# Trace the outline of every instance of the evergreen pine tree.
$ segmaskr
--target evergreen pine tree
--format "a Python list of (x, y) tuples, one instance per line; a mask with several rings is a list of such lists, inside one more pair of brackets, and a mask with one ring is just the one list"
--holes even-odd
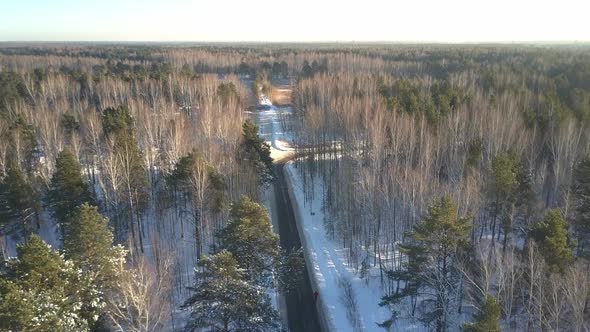
[(7, 174), (0, 184), (0, 206), (2, 209), (0, 216), (2, 219), (2, 224), (10, 229), (9, 225), (16, 220), (20, 226), (23, 237), (27, 239), (30, 232), (30, 225), (33, 220), (38, 221), (38, 215), (40, 208), (36, 198), (36, 194), (31, 184), (26, 178), (23, 172), (17, 167), (13, 165), (8, 168)]
[(544, 258), (550, 269), (554, 271), (563, 272), (566, 266), (570, 264), (573, 260), (573, 255), (572, 250), (568, 244), (568, 240), (567, 225), (559, 209), (551, 209), (546, 214), (543, 220), (534, 227), (531, 233), (532, 237), (537, 243)]
[(532, 175), (526, 162), (522, 161), (516, 166), (516, 174), (517, 186), (515, 190), (515, 202), (517, 206), (523, 210), (522, 212), (525, 216), (530, 216), (533, 212), (534, 205), (535, 201), (535, 195), (533, 187), (533, 182)]
[(502, 216), (505, 236), (511, 230), (511, 216), (510, 207), (514, 201), (514, 193), (518, 186), (517, 173), (517, 165), (513, 153), (501, 152), (493, 159), (489, 186), (490, 190), (489, 194), (492, 201), (492, 239), (495, 239), (497, 218)]
[(59, 154), (56, 160), (56, 169), (51, 180), (48, 197), (50, 204), (53, 209), (55, 217), (63, 228), (66, 225), (63, 225), (78, 206), (86, 202), (92, 202), (92, 197), (87, 184), (82, 177), (80, 164), (74, 155), (69, 150), (62, 150)]
[[(120, 246), (113, 246), (113, 236), (108, 226), (108, 221), (99, 213), (97, 208), (85, 203), (75, 209), (68, 218), (63, 229), (64, 239), (64, 253), (66, 258), (71, 260), (90, 280), (94, 289), (106, 291), (116, 286), (119, 280), (119, 276), (125, 259), (125, 250)], [(102, 296), (93, 292), (85, 292), (81, 290), (79, 294), (83, 301), (81, 312), (83, 316), (89, 320), (101, 314), (100, 308), (92, 305), (96, 298), (103, 300)]]
[(224, 250), (215, 255), (203, 258), (199, 263), (203, 271), (197, 271), (195, 286), (190, 288), (193, 293), (183, 306), (191, 311), (190, 318), (185, 329), (195, 331), (204, 328), (216, 331), (228, 332), (233, 331), (275, 331), (280, 330), (280, 326), (277, 312), (271, 306), (269, 297), (265, 293), (262, 287), (249, 284), (236, 260), (230, 252)]
[(389, 305), (392, 310), (393, 315), (391, 320), (384, 322), (384, 324), (391, 324), (394, 319), (398, 316), (399, 312), (395, 309), (402, 300), (409, 297), (411, 305), (411, 315), (414, 316), (417, 302), (417, 298), (421, 289), (426, 284), (422, 274), (427, 268), (426, 264), (429, 260), (428, 253), (425, 247), (407, 241), (399, 246), (400, 253), (406, 256), (407, 260), (402, 262), (402, 268), (397, 270), (387, 270), (386, 275), (389, 279), (402, 282), (404, 287), (396, 289), (394, 293), (384, 296), (380, 305)]
[(101, 301), (86, 302), (81, 294), (99, 294), (98, 290), (92, 286), (89, 278), (77, 270), (72, 262), (64, 259), (57, 253), (52, 251), (37, 235), (33, 235), (27, 243), (17, 247), (17, 258), (6, 262), (5, 267), (0, 274), (0, 330), (30, 331), (88, 331), (90, 327), (98, 317), (84, 317), (83, 312), (84, 306), (92, 306), (98, 309), (101, 305)]
[(574, 207), (575, 211), (574, 224), (578, 239), (578, 250), (581, 253), (588, 249), (588, 242), (590, 238), (590, 155), (585, 157), (582, 161), (577, 164), (574, 170), (573, 179)]
[(233, 205), (231, 211), (231, 219), (227, 226), (219, 232), (218, 236), (221, 241), (221, 249), (225, 249), (234, 255), (241, 267), (245, 268), (249, 280), (264, 285), (268, 285), (271, 270), (278, 262), (280, 251), (278, 237), (272, 230), (270, 219), (267, 211), (264, 207), (244, 195), (240, 200)]
[(124, 257), (124, 252), (121, 246), (113, 246), (113, 237), (112, 233), (108, 227), (108, 220), (99, 213), (97, 208), (86, 203), (76, 208), (67, 221), (67, 226), (64, 230), (64, 248), (65, 257), (75, 262), (80, 268), (92, 274), (96, 275), (96, 281), (103, 284), (103, 286), (116, 282), (116, 277), (120, 264)]
[[(126, 217), (127, 227), (131, 229), (131, 234), (135, 246), (138, 238), (140, 249), (143, 253), (143, 240), (141, 226), (141, 215), (147, 206), (149, 194), (147, 190), (148, 186), (148, 177), (145, 163), (135, 135), (135, 130), (132, 117), (128, 108), (122, 105), (118, 107), (105, 109), (102, 114), (102, 120), (103, 130), (107, 139), (112, 141), (112, 148), (118, 163), (121, 167), (124, 192), (125, 199), (120, 202), (122, 209), (121, 215)], [(123, 226), (117, 219), (116, 230), (122, 230)]]
[(123, 167), (125, 181), (129, 191), (128, 195), (134, 196), (137, 204), (136, 208), (140, 209), (144, 208), (147, 198), (147, 193), (146, 189), (148, 180), (146, 172), (146, 168), (143, 157), (135, 136), (135, 130), (133, 121), (129, 109), (125, 106), (120, 106), (116, 108), (108, 108), (103, 111), (102, 122), (103, 120), (103, 130), (106, 135), (114, 140), (113, 147), (118, 160)]
[(198, 152), (194, 151), (180, 158), (176, 165), (174, 170), (171, 175), (167, 178), (169, 184), (173, 187), (175, 191), (179, 191), (186, 196), (190, 198), (193, 210), (195, 227), (195, 235), (197, 251), (197, 257), (200, 257), (202, 248), (202, 218), (203, 210), (209, 210), (215, 212), (220, 212), (224, 203), (224, 199), (225, 183), (222, 175), (216, 171), (214, 167), (208, 164), (204, 158)]
[(270, 155), (270, 146), (265, 142), (263, 138), (258, 135), (258, 127), (252, 120), (246, 120), (243, 125), (243, 131), (242, 142), (238, 151), (238, 158), (240, 161), (244, 160), (251, 164), (255, 169), (260, 178), (261, 182), (266, 183), (272, 180), (272, 163), (273, 161)]
[(304, 280), (304, 276), (303, 272), (305, 267), (305, 262), (303, 254), (303, 248), (296, 249), (288, 254), (281, 254), (281, 260), (277, 268), (277, 271), (280, 289), (285, 292), (295, 291)]
[(475, 317), (474, 322), (470, 324), (465, 324), (464, 331), (469, 332), (500, 332), (501, 330), (499, 324), (500, 317), (501, 313), (501, 309), (497, 301), (493, 296), (487, 295), (483, 304), (479, 312)]
[(181, 157), (175, 166), (174, 170), (167, 179), (172, 186), (185, 192), (190, 195), (194, 195), (196, 178), (198, 177), (197, 173), (203, 169), (206, 171), (206, 188), (208, 200), (208, 204), (212, 211), (216, 212), (220, 212), (225, 202), (225, 188), (226, 186), (224, 177), (197, 152), (193, 151), (185, 156)]
[(483, 143), (481, 138), (477, 137), (470, 142), (468, 147), (466, 159), (465, 163), (467, 168), (471, 169), (479, 166), (482, 156), (483, 152)]
[(133, 120), (127, 107), (122, 105), (118, 107), (111, 107), (104, 110), (102, 114), (102, 120), (103, 130), (106, 135), (118, 134), (124, 131), (130, 130), (133, 126)]
[(221, 83), (217, 88), (217, 95), (218, 97), (224, 105), (227, 105), (231, 99), (233, 99), (239, 102), (240, 98), (238, 93), (236, 87), (233, 82), (228, 82), (230, 83)]
[[(12, 113), (3, 114), (3, 119), (8, 126), (8, 129), (2, 133), (2, 139), (6, 141), (8, 148), (6, 157), (13, 166), (23, 170), (27, 175), (31, 175), (35, 171), (34, 167), (37, 161), (35, 157), (35, 152), (37, 152), (37, 137), (35, 131), (35, 127), (30, 123), (28, 121), (22, 113)], [(0, 100), (0, 104), (2, 104), (1, 98)]]
[(429, 323), (435, 321), (437, 331), (445, 331), (448, 323), (447, 314), (452, 303), (452, 296), (457, 289), (456, 256), (458, 251), (467, 245), (470, 226), (468, 218), (459, 218), (457, 212), (457, 207), (450, 197), (444, 197), (434, 201), (423, 218), (406, 237), (406, 241), (400, 246), (400, 251), (407, 255), (408, 260), (404, 265), (404, 272), (390, 272), (391, 277), (399, 277), (407, 283), (404, 290), (384, 298), (384, 304), (394, 304), (400, 301), (403, 297), (408, 296), (417, 297), (426, 287), (435, 293), (432, 299), (428, 297), (422, 302), (429, 304), (430, 309), (423, 313), (422, 320)]

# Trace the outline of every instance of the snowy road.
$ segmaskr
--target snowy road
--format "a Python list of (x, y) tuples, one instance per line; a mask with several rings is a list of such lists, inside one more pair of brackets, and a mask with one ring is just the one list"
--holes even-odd
[[(307, 331), (312, 332), (321, 330), (316, 308), (313, 298), (313, 289), (310, 283), (309, 277), (307, 273), (308, 269), (304, 268), (304, 279), (296, 291), (285, 294), (285, 300), (289, 330), (294, 332), (297, 331)], [(276, 209), (276, 214), (281, 245), (283, 249), (290, 251), (301, 247), (301, 242), (298, 233), (292, 205), (288, 194), (283, 172), (284, 165), (276, 164), (274, 171), (275, 176), (274, 189), (274, 201)]]
[[(285, 177), (290, 190), (290, 197), (298, 224), (301, 241), (307, 252), (306, 259), (312, 282), (319, 291), (321, 298), (321, 311), (325, 313), (327, 329), (331, 331), (385, 331), (377, 324), (388, 319), (391, 314), (387, 308), (379, 306), (382, 294), (382, 290), (379, 281), (377, 268), (368, 270), (368, 279), (361, 278), (357, 270), (351, 266), (347, 259), (347, 250), (338, 243), (328, 238), (324, 223), (324, 212), (322, 199), (323, 185), (322, 181), (316, 181), (311, 188), (315, 192), (313, 201), (306, 200), (303, 187), (303, 176), (296, 167), (294, 163), (288, 163), (285, 167)], [(404, 326), (401, 330), (413, 330), (413, 326)]]
[[(282, 248), (288, 251), (300, 248), (301, 244), (297, 230), (292, 208), (283, 176), (283, 164), (277, 163), (273, 170), (276, 179), (271, 187), (265, 188), (263, 194), (265, 205), (269, 211), (273, 222), (273, 227), (278, 231)], [(317, 332), (321, 331), (316, 309), (313, 299), (313, 291), (306, 268), (303, 282), (298, 286), (297, 290), (280, 296), (279, 306), (291, 332)], [(294, 150), (289, 146), (290, 138), (283, 129), (286, 120), (291, 110), (289, 107), (278, 108), (270, 105), (270, 109), (252, 112), (251, 117), (259, 127), (259, 135), (267, 141), (271, 147), (271, 156), (275, 162), (288, 159), (294, 155)], [(263, 98), (260, 104), (270, 103)]]
[[(273, 223), (279, 230), (282, 245), (287, 248), (303, 245), (309, 278), (300, 290), (299, 295), (303, 292), (303, 300), (294, 298), (286, 299), (289, 325), (292, 331), (315, 331), (311, 327), (303, 325), (311, 319), (309, 315), (309, 307), (317, 308), (320, 314), (317, 320), (323, 331), (384, 331), (378, 324), (388, 319), (391, 314), (387, 308), (379, 306), (383, 292), (375, 271), (370, 270), (368, 279), (361, 279), (356, 269), (350, 266), (346, 258), (346, 250), (328, 238), (324, 228), (324, 216), (321, 181), (317, 181), (313, 189), (316, 193), (313, 202), (306, 202), (304, 198), (303, 175), (295, 169), (295, 164), (290, 162), (285, 166), (280, 164), (293, 158), (295, 151), (289, 143), (293, 141), (289, 132), (285, 130), (291, 108), (280, 109), (273, 106), (268, 110), (257, 112), (252, 116), (259, 125), (259, 133), (270, 144), (274, 159), (281, 162), (275, 167), (276, 179), (272, 194), (267, 195), (268, 206), (273, 218)], [(318, 302), (309, 304), (309, 300), (316, 289), (320, 293)], [(415, 330), (416, 326), (409, 324), (395, 325), (403, 330)]]

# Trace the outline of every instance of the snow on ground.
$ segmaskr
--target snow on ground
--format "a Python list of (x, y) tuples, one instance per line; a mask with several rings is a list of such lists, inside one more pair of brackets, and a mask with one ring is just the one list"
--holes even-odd
[[(287, 133), (284, 129), (288, 120), (288, 118), (292, 111), (292, 107), (276, 107), (269, 103), (270, 108), (267, 110), (263, 110), (252, 112), (253, 118), (259, 127), (259, 135), (274, 148), (281, 151), (293, 151), (294, 149), (290, 147), (289, 142), (294, 142), (291, 133)], [(270, 102), (266, 96), (262, 95), (262, 96), (259, 102), (263, 106), (266, 101)]]
[(289, 184), (292, 202), (299, 225), (300, 236), (307, 252), (306, 258), (313, 284), (317, 287), (320, 303), (331, 330), (338, 331), (384, 331), (376, 324), (389, 319), (391, 314), (387, 308), (378, 306), (383, 293), (379, 282), (375, 280), (366, 281), (360, 278), (357, 272), (347, 263), (346, 250), (327, 238), (324, 226), (324, 215), (322, 207), (322, 186), (321, 181), (316, 181), (314, 188), (316, 200), (306, 204), (304, 196), (302, 176), (296, 169), (294, 163), (288, 163), (285, 168), (286, 177)]
[(259, 135), (264, 138), (267, 143), (271, 146), (271, 156), (275, 161), (284, 160), (294, 155), (295, 149), (291, 147), (293, 140), (292, 135), (284, 130), (285, 124), (292, 110), (292, 107), (277, 107), (272, 105), (267, 97), (262, 95), (259, 102), (262, 105), (270, 106), (269, 110), (264, 110), (253, 112), (253, 117), (259, 128)]
[[(262, 95), (258, 104), (270, 106), (268, 110), (257, 111), (250, 113), (253, 119), (259, 127), (259, 135), (264, 138), (271, 148), (271, 156), (275, 161), (290, 157), (294, 153), (294, 149), (290, 148), (286, 139), (290, 138), (284, 134), (282, 122), (290, 112), (291, 108), (278, 108), (274, 106), (266, 96)], [(275, 198), (274, 187), (269, 185), (261, 187), (261, 196), (263, 205), (266, 207), (270, 215), (273, 228), (278, 235), (278, 221)], [(274, 308), (277, 309), (284, 324), (287, 325), (287, 315), (285, 299), (283, 295), (279, 293), (277, 289), (268, 289), (267, 293), (270, 297)]]
[[(263, 205), (267, 208), (272, 222), (272, 227), (276, 234), (278, 234), (278, 220), (276, 206), (276, 202), (274, 198), (274, 187), (269, 185), (270, 186), (264, 186), (261, 190), (262, 194), (261, 196)], [(283, 323), (287, 326), (288, 319), (287, 315), (285, 299), (283, 295), (278, 291), (278, 288), (271, 289), (266, 290), (267, 295), (271, 298), (271, 303), (274, 309), (278, 311), (280, 316)]]
[(273, 106), (271, 101), (270, 100), (266, 95), (262, 94), (259, 100), (259, 104), (261, 105), (268, 106)]
[[(378, 305), (383, 294), (379, 281), (367, 283), (358, 276), (356, 271), (347, 264), (346, 251), (328, 239), (324, 227), (324, 216), (322, 212), (321, 194), (314, 195), (317, 199), (310, 206), (305, 206), (301, 175), (296, 172), (293, 163), (289, 163), (285, 168), (287, 182), (291, 184), (289, 189), (293, 206), (297, 220), (302, 244), (306, 252), (306, 259), (312, 284), (319, 293), (318, 301), (320, 318), (328, 329), (334, 331), (384, 331), (375, 323), (384, 321), (390, 317), (389, 309)], [(275, 160), (287, 159), (294, 155), (295, 151), (292, 145), (294, 141), (293, 136), (284, 129), (287, 125), (288, 118), (292, 111), (290, 107), (279, 107), (271, 106), (269, 110), (257, 111), (252, 115), (259, 127), (259, 133), (271, 147), (271, 156)], [(275, 221), (273, 207), (269, 198), (272, 192), (266, 192), (265, 203)], [(317, 181), (315, 191), (322, 193), (321, 181)], [(267, 99), (263, 95), (259, 104), (264, 104)], [(368, 273), (379, 274), (372, 271)]]
[[(31, 221), (30, 228), (33, 234), (37, 234), (48, 244), (53, 248), (61, 249), (61, 244), (59, 230), (57, 224), (48, 211), (42, 211), (39, 217), (39, 228), (37, 228), (37, 224), (35, 221)], [(17, 245), (24, 242), (21, 229), (18, 226), (13, 234), (3, 235), (3, 239), (0, 242), (2, 246), (0, 250), (6, 254), (6, 257), (16, 257), (17, 254), (16, 249)]]

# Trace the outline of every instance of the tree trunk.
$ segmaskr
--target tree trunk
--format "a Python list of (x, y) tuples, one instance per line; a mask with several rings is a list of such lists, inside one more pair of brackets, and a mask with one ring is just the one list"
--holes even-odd
[(195, 208), (194, 219), (195, 217), (195, 237), (196, 243), (195, 243), (197, 259), (201, 260), (200, 259), (202, 252), (202, 246), (201, 233), (200, 220), (201, 218), (200, 213), (201, 215), (200, 210), (199, 208)]

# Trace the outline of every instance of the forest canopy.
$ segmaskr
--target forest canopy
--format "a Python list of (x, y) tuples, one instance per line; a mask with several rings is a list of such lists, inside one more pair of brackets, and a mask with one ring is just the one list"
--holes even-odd
[[(97, 330), (160, 331), (175, 328), (200, 329), (274, 331), (283, 327), (267, 292), (296, 292), (303, 281), (304, 249), (284, 248), (273, 224), (276, 215), (266, 209), (269, 188), (279, 189), (283, 162), (289, 159), (306, 207), (322, 216), (323, 228), (352, 275), (378, 291), (374, 299), (389, 316), (369, 325), (400, 330), (411, 325), (439, 331), (560, 330), (588, 330), (590, 205), (590, 57), (588, 46), (572, 45), (237, 44), (47, 44), (0, 44), (0, 330), (35, 330), (42, 321), (44, 330)], [(280, 92), (289, 97), (279, 112), (268, 104)], [(335, 285), (353, 295), (351, 283)], [(272, 159), (277, 151), (290, 157)], [(260, 116), (274, 116), (266, 123)]]

